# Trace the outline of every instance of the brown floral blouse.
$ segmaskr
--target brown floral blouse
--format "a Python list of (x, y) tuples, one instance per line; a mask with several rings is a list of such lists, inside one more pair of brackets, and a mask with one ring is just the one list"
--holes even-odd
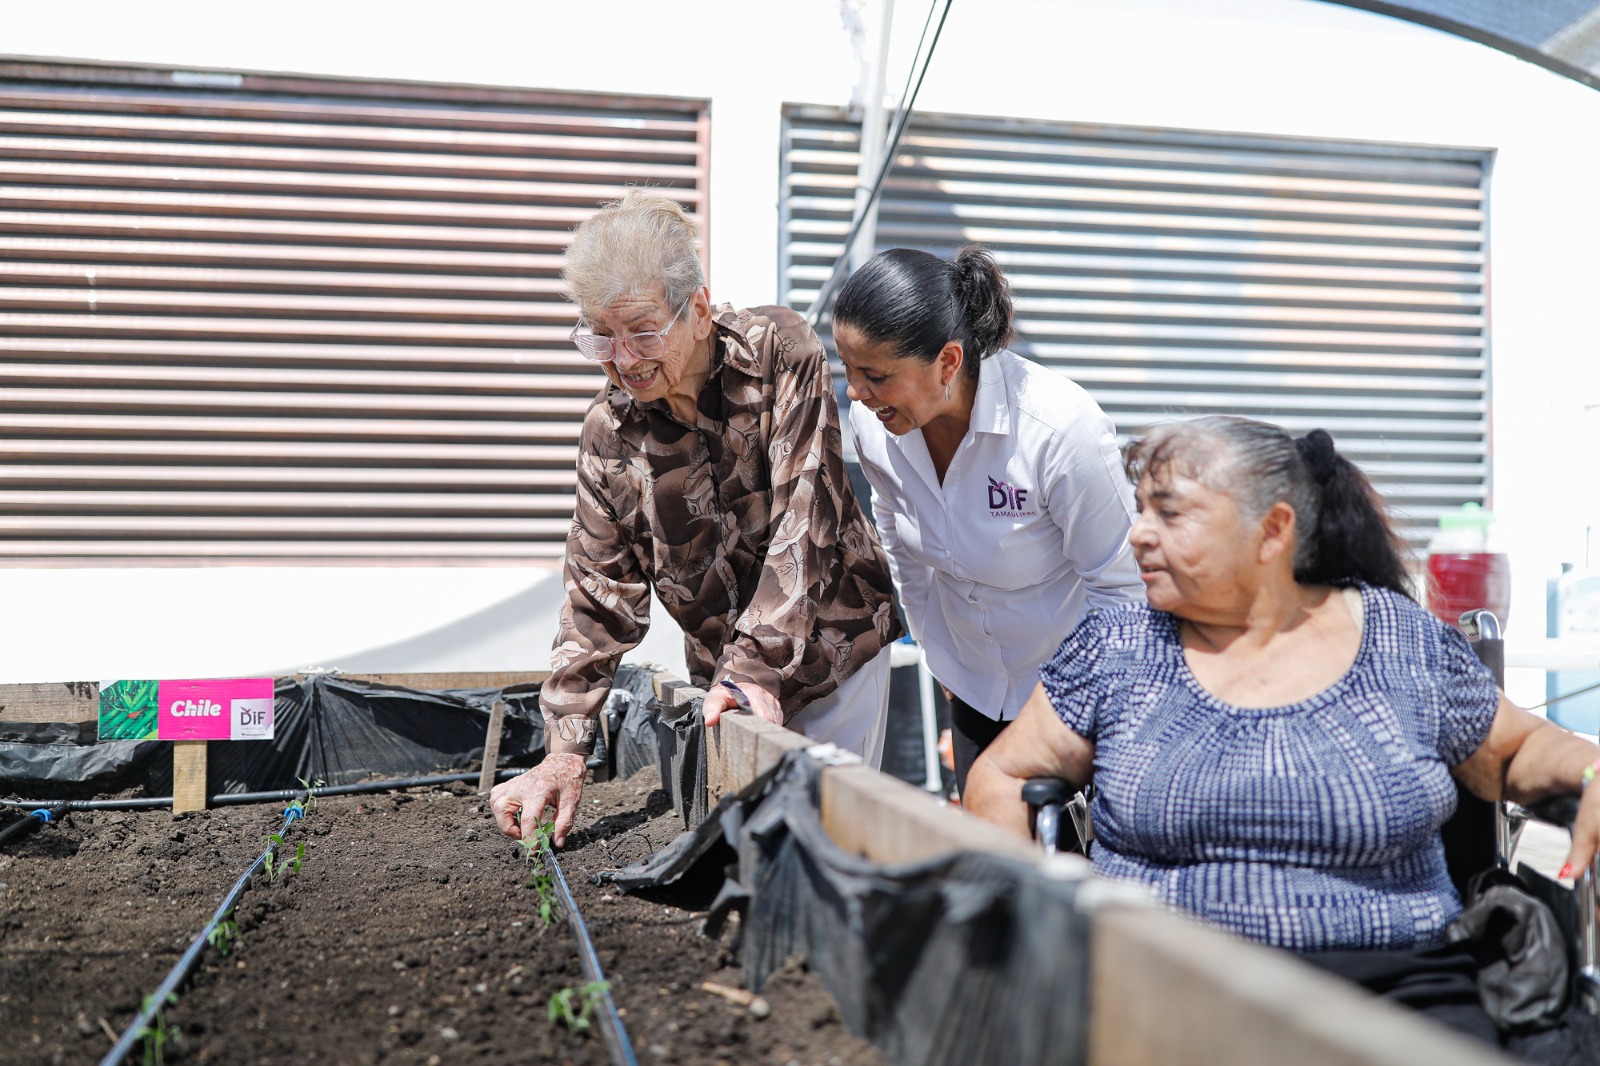
[(677, 421), (664, 401), (639, 404), (609, 381), (585, 417), (577, 467), (577, 507), (564, 561), (566, 599), (552, 657), (553, 673), (540, 692), (549, 752), (587, 752), (619, 658), (641, 641), (649, 624), (650, 588), (684, 630), (686, 657), (694, 683), (705, 688), (723, 679), (752, 683), (777, 695), (787, 719), (813, 700), (827, 695), (901, 633), (886, 556), (854, 496), (843, 461), (839, 418), (825, 354), (819, 340), (796, 312), (777, 306), (738, 311), (724, 304), (714, 312), (717, 339), (713, 371), (700, 396), (695, 426)]

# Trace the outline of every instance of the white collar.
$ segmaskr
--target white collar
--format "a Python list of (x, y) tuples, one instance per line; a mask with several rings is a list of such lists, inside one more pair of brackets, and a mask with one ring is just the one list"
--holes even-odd
[(1000, 357), (1004, 353), (1002, 349), (979, 362), (980, 374), (974, 398), (970, 425), (972, 431), (1005, 435), (1010, 435), (1012, 419), (1012, 405)]

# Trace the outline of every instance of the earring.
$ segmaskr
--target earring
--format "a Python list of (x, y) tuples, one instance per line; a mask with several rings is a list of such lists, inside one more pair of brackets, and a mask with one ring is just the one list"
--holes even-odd
[(947, 381), (945, 389), (944, 397), (947, 402), (951, 400), (951, 383)]

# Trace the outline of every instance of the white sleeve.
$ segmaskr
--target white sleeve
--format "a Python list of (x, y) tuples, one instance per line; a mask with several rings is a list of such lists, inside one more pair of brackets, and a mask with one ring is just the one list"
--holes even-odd
[(1064, 555), (1085, 585), (1087, 608), (1108, 608), (1146, 599), (1128, 537), (1135, 514), (1133, 492), (1123, 468), (1111, 421), (1095, 406), (1052, 440), (1052, 455), (1045, 468), (1050, 480), (1049, 514), (1062, 533)]

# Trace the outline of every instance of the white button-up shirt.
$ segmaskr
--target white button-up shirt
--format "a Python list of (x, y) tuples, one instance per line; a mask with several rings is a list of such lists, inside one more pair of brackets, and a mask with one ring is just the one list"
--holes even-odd
[(983, 360), (968, 433), (958, 446), (941, 485), (921, 430), (893, 436), (862, 403), (851, 405), (850, 420), (863, 470), (871, 486), (874, 516), (910, 630), (923, 647), (928, 669), (952, 692), (980, 712), (1001, 720), (1014, 719), (1038, 681), (1038, 670), (1088, 611), (1144, 599), (1144, 591), (1127, 537), (1134, 517), (1133, 493), (1124, 472), (1111, 421), (1084, 389), (1064, 376), (1005, 350)]

